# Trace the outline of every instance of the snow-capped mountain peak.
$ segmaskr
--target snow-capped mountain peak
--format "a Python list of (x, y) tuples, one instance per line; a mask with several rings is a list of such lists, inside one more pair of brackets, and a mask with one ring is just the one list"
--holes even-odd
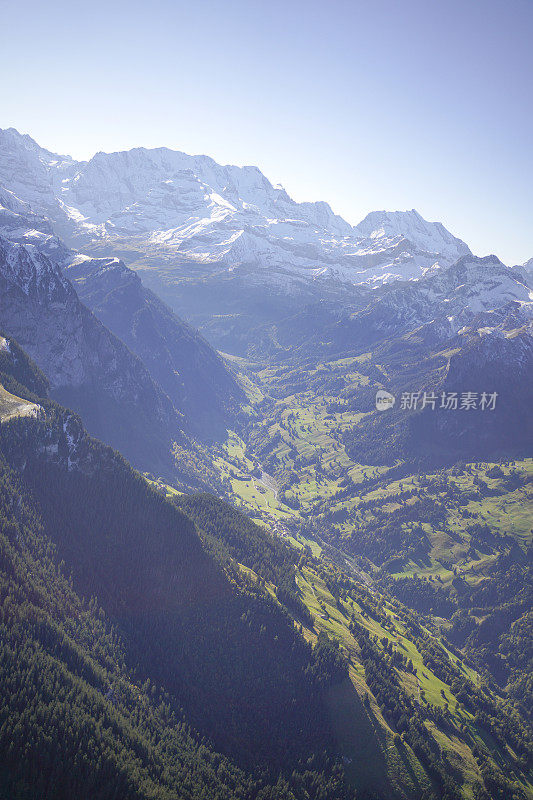
[(88, 161), (78, 162), (40, 148), (31, 138), (11, 130), (0, 132), (0, 184), (30, 205), (33, 212), (51, 219), (54, 229), (71, 247), (95, 254), (109, 255), (116, 251), (134, 268), (148, 258), (154, 273), (163, 269), (166, 281), (245, 269), (255, 282), (289, 289), (297, 285), (330, 282), (334, 284), (385, 283), (395, 279), (418, 278), (423, 270), (435, 263), (446, 266), (469, 251), (467, 246), (438, 223), (428, 223), (416, 212), (373, 212), (355, 228), (333, 212), (326, 201), (296, 203), (280, 185), (274, 186), (256, 166), (221, 165), (205, 155), (191, 155), (165, 148), (150, 149), (142, 148), (112, 153), (99, 152)]
[(449, 263), (471, 252), (467, 245), (461, 240), (454, 236), (439, 222), (428, 222), (414, 209), (407, 211), (397, 211), (393, 212), (381, 211), (370, 212), (354, 229), (359, 234), (374, 240), (405, 239), (423, 251), (446, 257)]

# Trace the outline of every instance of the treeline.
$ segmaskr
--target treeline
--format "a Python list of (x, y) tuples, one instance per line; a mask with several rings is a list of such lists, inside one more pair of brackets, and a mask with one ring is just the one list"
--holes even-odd
[(296, 617), (307, 625), (312, 625), (312, 618), (307, 608), (302, 601), (296, 582), (296, 571), (295, 562), (297, 555), (294, 550), (253, 522), (246, 516), (226, 503), (209, 494), (183, 495), (174, 501), (196, 524), (219, 559), (223, 559), (225, 555), (254, 571), (262, 579), (273, 584), (276, 588), (276, 595), (280, 603), (287, 607)]

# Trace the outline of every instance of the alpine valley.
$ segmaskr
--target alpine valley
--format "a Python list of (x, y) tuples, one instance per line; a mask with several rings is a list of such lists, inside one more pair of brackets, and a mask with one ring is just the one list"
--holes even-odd
[(438, 222), (427, 222), (417, 211), (373, 212), (353, 227), (323, 202), (297, 203), (254, 167), (221, 166), (211, 159), (161, 148), (97, 154), (86, 163), (49, 152), (12, 128), (0, 132), (0, 800), (472, 800), (533, 799), (532, 542), (533, 262), (506, 266), (494, 255), (479, 256)]

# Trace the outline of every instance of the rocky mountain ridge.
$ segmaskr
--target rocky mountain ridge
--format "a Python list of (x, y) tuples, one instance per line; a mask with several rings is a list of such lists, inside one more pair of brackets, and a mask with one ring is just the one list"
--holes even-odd
[(153, 380), (142, 362), (81, 303), (71, 283), (37, 245), (19, 244), (0, 235), (0, 324), (4, 333), (13, 338), (26, 350), (49, 379), (53, 397), (82, 414), (87, 426), (95, 435), (121, 449), (139, 466), (145, 457), (152, 465), (169, 470), (171, 443), (182, 435), (183, 419), (162, 390)]
[(192, 156), (163, 148), (151, 150), (140, 148), (118, 153), (98, 153), (87, 162), (78, 162), (42, 149), (30, 138), (10, 129), (0, 132), (0, 183), (30, 204), (35, 212), (50, 217), (58, 234), (74, 247), (100, 255), (111, 252), (123, 253), (134, 266), (164, 270), (168, 279), (207, 275), (242, 268), (253, 269), (257, 280), (264, 284), (292, 286), (303, 281), (331, 281), (343, 284), (378, 283), (420, 276), (421, 270), (436, 263), (447, 265), (471, 251), (439, 223), (428, 223), (416, 212), (372, 212), (355, 228), (333, 212), (327, 202), (295, 203), (281, 186), (273, 186), (257, 167), (220, 166), (207, 156)]

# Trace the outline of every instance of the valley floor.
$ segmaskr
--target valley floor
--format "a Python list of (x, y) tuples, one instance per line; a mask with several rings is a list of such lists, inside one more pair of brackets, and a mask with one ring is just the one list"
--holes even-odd
[[(435, 780), (423, 751), (407, 733), (395, 704), (373, 675), (371, 663), (362, 656), (367, 634), (391, 674), (382, 679), (398, 686), (406, 710), (410, 705), (421, 710), (426, 737), (460, 788), (462, 798), (474, 798), (487, 768), (504, 773), (523, 796), (533, 797), (533, 788), (512, 745), (496, 739), (477, 707), (465, 700), (465, 687), (484, 687), (491, 679), (487, 671), (476, 665), (467, 652), (449, 645), (450, 620), (438, 607), (419, 613), (393, 595), (395, 582), (414, 578), (437, 592), (460, 591), (460, 585), (476, 587), (488, 580), (504, 545), (523, 554), (531, 542), (532, 459), (502, 464), (479, 462), (420, 474), (398, 461), (390, 467), (355, 463), (347, 453), (342, 433), (356, 428), (363, 415), (347, 410), (343, 396), (310, 391), (307, 386), (326, 375), (329, 387), (340, 373), (352, 385), (365, 385), (365, 376), (358, 372), (358, 359), (329, 363), (302, 377), (276, 368), (263, 369), (239, 359), (231, 359), (249, 399), (249, 423), (242, 432), (229, 431), (226, 442), (215, 449), (214, 462), (227, 499), (260, 524), (301, 552), (296, 578), (300, 596), (311, 616), (312, 624), (295, 620), (308, 640), (314, 642), (322, 631), (338, 643), (349, 665), (349, 678), (329, 691), (328, 704), (339, 750), (349, 779), (364, 793), (383, 798), (420, 798)], [(378, 532), (388, 528), (392, 533), (382, 550)], [(506, 698), (502, 688), (496, 690), (502, 703)], [(275, 585), (266, 588), (275, 595)]]

